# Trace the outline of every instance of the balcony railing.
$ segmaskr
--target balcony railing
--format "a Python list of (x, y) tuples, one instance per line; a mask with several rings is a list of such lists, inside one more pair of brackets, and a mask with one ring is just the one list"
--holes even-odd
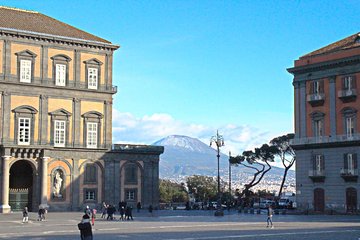
[(307, 101), (312, 105), (322, 105), (324, 102), (325, 98), (325, 94), (323, 93), (318, 93), (314, 94), (308, 94), (307, 97)]
[(341, 142), (356, 141), (360, 141), (360, 134), (353, 134), (349, 135), (345, 135), (327, 136), (315, 137), (295, 138), (290, 141), (291, 145), (299, 145), (310, 144), (329, 143)]
[(347, 90), (339, 90), (338, 93), (338, 97), (344, 101), (350, 101), (356, 99), (357, 93), (356, 89), (349, 89)]
[(314, 182), (324, 182), (325, 176), (325, 171), (323, 170), (309, 170), (309, 179), (310, 177), (313, 181)]
[(341, 169), (340, 172), (341, 177), (347, 182), (356, 182), (358, 178), (358, 169)]

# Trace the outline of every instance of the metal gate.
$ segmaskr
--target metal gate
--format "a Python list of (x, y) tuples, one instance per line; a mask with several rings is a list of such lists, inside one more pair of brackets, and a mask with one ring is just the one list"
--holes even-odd
[(9, 189), (9, 205), (11, 206), (11, 210), (14, 211), (20, 211), (26, 206), (32, 205), (29, 202), (29, 188), (25, 188), (23, 189)]

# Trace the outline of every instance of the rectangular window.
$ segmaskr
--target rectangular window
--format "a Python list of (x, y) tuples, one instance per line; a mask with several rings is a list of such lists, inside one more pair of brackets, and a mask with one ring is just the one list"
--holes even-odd
[(352, 117), (347, 117), (346, 120), (346, 133), (347, 137), (352, 137), (354, 133), (354, 118)]
[(97, 123), (87, 123), (87, 147), (90, 148), (97, 148)]
[(96, 193), (95, 190), (85, 190), (85, 200), (92, 200), (92, 201), (96, 200), (95, 195), (96, 197)]
[(354, 170), (354, 163), (353, 154), (349, 154), (351, 153), (347, 154), (347, 159), (348, 169), (349, 171)]
[(55, 76), (56, 80), (55, 81), (55, 85), (60, 86), (65, 86), (66, 84), (66, 65), (62, 64), (56, 64), (56, 70), (55, 68), (56, 73)]
[(320, 85), (319, 81), (313, 81), (313, 93), (315, 94), (319, 94), (320, 92)]
[(54, 123), (54, 146), (59, 147), (65, 147), (65, 138), (66, 126), (66, 122), (64, 121), (60, 121), (56, 120)]
[(344, 90), (349, 90), (353, 89), (353, 76), (346, 76), (348, 77), (344, 77)]
[(322, 120), (315, 120), (314, 123), (314, 135), (315, 137), (319, 137), (323, 136), (323, 124)]
[(323, 159), (322, 155), (316, 155), (315, 164), (315, 169), (317, 172), (321, 172), (323, 169), (323, 162), (322, 164)]
[(29, 145), (30, 143), (30, 133), (31, 127), (30, 122), (30, 118), (19, 118), (18, 125), (18, 144), (21, 145)]
[(20, 82), (30, 83), (31, 81), (31, 61), (29, 60), (21, 60), (20, 63)]
[(96, 68), (88, 68), (88, 88), (91, 89), (97, 89), (98, 85), (98, 69)]
[(136, 192), (134, 189), (128, 189), (130, 190), (126, 190), (126, 195), (125, 193), (126, 197), (126, 200), (129, 201), (134, 201), (136, 200), (135, 196)]

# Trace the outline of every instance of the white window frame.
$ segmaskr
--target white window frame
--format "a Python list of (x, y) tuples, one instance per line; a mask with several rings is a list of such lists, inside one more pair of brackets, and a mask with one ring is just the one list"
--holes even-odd
[(349, 137), (353, 137), (354, 131), (355, 133), (354, 124), (354, 118), (352, 117), (346, 117), (346, 136)]
[(55, 67), (55, 85), (58, 86), (66, 86), (66, 67), (68, 67), (64, 64), (56, 64)]
[(85, 200), (96, 200), (96, 192), (93, 190), (86, 190), (85, 195)]
[[(19, 118), (18, 121), (18, 145), (30, 145), (31, 131), (31, 118)], [(25, 124), (22, 126), (20, 125)], [(26, 140), (27, 138), (27, 142)]]
[(27, 60), (23, 59), (21, 60), (20, 61), (20, 82), (29, 83), (31, 83), (31, 76), (32, 62), (31, 60)]
[(321, 173), (319, 172), (323, 171), (322, 166), (323, 156), (321, 155), (316, 155), (316, 159), (315, 168), (317, 169), (315, 169), (317, 173)]
[(354, 87), (352, 87), (353, 83), (353, 77), (351, 76), (346, 76), (344, 79), (344, 87), (345, 89), (343, 90), (350, 90)]
[(97, 89), (98, 87), (98, 69), (96, 68), (88, 68), (88, 89)]
[(57, 147), (65, 147), (66, 137), (66, 121), (55, 120), (54, 123), (54, 146)]
[(314, 122), (315, 128), (315, 137), (320, 138), (318, 137), (322, 137), (323, 133), (323, 124), (322, 120), (315, 120), (315, 124)]
[(87, 133), (87, 139), (86, 137), (87, 143), (87, 148), (97, 148), (98, 136), (98, 123), (90, 122), (88, 122), (86, 127)]
[(127, 190), (126, 193), (126, 200), (129, 201), (134, 201), (135, 199), (135, 192), (136, 194), (135, 190)]

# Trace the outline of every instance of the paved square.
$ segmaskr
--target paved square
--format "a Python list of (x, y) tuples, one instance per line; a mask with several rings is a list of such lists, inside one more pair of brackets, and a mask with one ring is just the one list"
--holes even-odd
[[(213, 211), (155, 211), (152, 217), (145, 211), (138, 213), (134, 212), (134, 221), (107, 221), (98, 217), (93, 229), (94, 239), (103, 240), (119, 239), (150, 240), (196, 240), (235, 239), (248, 240), (263, 239), (278, 240), (287, 239), (302, 240), (307, 239), (330, 240), (358, 240), (360, 236), (360, 216), (331, 216), (317, 215), (313, 216), (293, 215), (274, 215), (274, 221), (275, 229), (266, 229), (266, 214), (239, 214), (234, 211), (229, 213), (225, 211), (225, 217), (215, 217)], [(31, 213), (29, 223), (22, 223), (22, 213), (0, 214), (0, 239), (34, 239), (38, 240), (51, 239), (80, 239), (79, 232), (77, 225), (84, 213), (77, 212), (54, 213), (50, 212), (44, 222), (37, 221), (37, 213)]]

